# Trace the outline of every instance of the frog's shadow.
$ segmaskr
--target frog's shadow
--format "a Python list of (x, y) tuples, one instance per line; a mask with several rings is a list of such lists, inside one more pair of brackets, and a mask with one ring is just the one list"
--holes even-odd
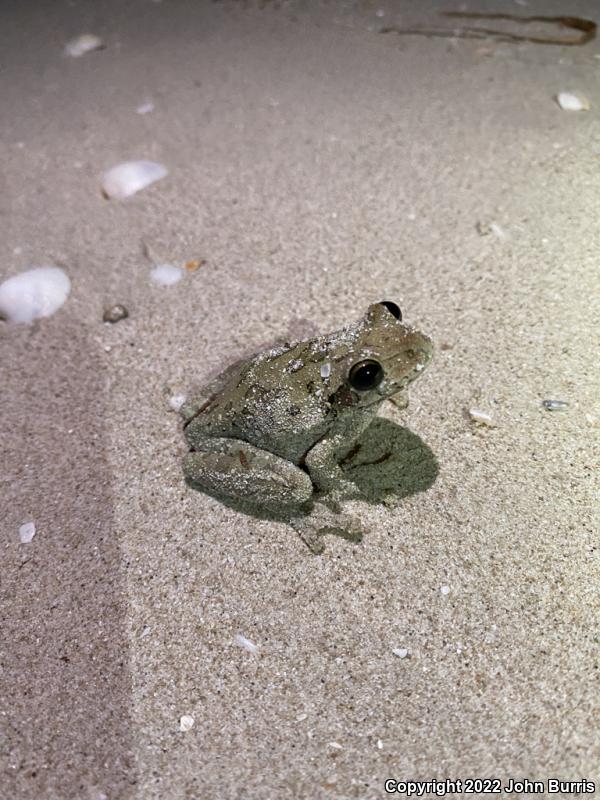
[[(402, 498), (430, 489), (439, 472), (438, 463), (432, 450), (419, 436), (389, 420), (377, 416), (359, 439), (352, 451), (339, 463), (348, 478), (360, 490), (360, 499), (372, 505), (383, 504), (394, 506)], [(214, 494), (216, 498), (226, 506), (258, 519), (287, 522), (290, 514), (266, 511), (244, 501), (235, 500)], [(191, 483), (191, 488), (197, 488)]]

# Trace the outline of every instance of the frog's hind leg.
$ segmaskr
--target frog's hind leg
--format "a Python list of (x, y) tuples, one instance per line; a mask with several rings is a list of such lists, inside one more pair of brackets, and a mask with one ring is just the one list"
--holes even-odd
[(313, 486), (308, 474), (291, 462), (240, 440), (207, 437), (195, 443), (195, 450), (186, 455), (183, 462), (184, 473), (189, 483), (219, 497), (248, 502), (271, 511), (282, 512), (300, 508), (310, 500), (313, 492)]

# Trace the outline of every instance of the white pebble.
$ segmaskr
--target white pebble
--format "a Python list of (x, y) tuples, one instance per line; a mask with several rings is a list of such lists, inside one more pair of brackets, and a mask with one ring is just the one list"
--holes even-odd
[(383, 743), (381, 739), (378, 739), (377, 741), (377, 745), (378, 749), (383, 749)]
[(335, 741), (333, 741), (328, 743), (328, 746), (333, 748), (335, 749), (339, 749), (339, 750), (343, 749), (342, 745)]
[(150, 113), (155, 109), (154, 103), (150, 101), (143, 103), (136, 108), (136, 113), (142, 115)]
[(329, 363), (323, 363), (325, 364), (321, 365), (320, 372), (321, 378), (325, 379), (329, 377), (331, 373), (331, 364)]
[(124, 162), (113, 167), (103, 174), (101, 183), (104, 194), (109, 198), (123, 199), (131, 196), (167, 175), (168, 171), (165, 166), (157, 162), (145, 160)]
[(296, 716), (296, 722), (301, 722), (307, 719), (308, 715), (305, 713), (301, 713)]
[(440, 591), (442, 595), (448, 595), (450, 591), (450, 587), (448, 585), (444, 585), (440, 587)]
[(567, 92), (561, 92), (556, 96), (556, 100), (561, 109), (569, 111), (588, 111), (591, 107), (588, 99), (584, 95)]
[(69, 41), (65, 47), (65, 54), (71, 57), (80, 57), (89, 52), (104, 48), (104, 41), (99, 37), (92, 34), (83, 34)]
[(180, 281), (184, 273), (181, 268), (173, 265), (165, 264), (155, 267), (151, 272), (151, 280), (156, 284), (166, 286), (172, 285)]
[(234, 639), (236, 644), (251, 653), (257, 653), (259, 648), (255, 644), (245, 637), (237, 633)]
[(470, 408), (468, 411), (470, 418), (475, 422), (485, 425), (492, 426), (493, 422), (491, 415), (481, 410), (474, 408)]
[(169, 405), (171, 409), (177, 412), (179, 411), (186, 400), (186, 395), (174, 395), (169, 398)]
[(36, 532), (35, 524), (32, 522), (28, 522), (23, 524), (19, 527), (19, 532), (20, 542), (23, 544), (30, 543), (34, 537)]
[(542, 401), (542, 404), (545, 409), (551, 411), (562, 411), (567, 409), (569, 405), (567, 401), (548, 399)]
[(70, 291), (71, 285), (69, 278), (63, 270), (57, 267), (45, 266), (28, 270), (5, 280), (0, 286), (0, 316), (17, 323), (30, 323), (35, 319), (49, 316), (56, 312), (64, 303)]
[(408, 650), (404, 648), (396, 648), (392, 650), (393, 654), (402, 659), (406, 658), (408, 654)]
[(180, 719), (180, 729), (183, 733), (189, 731), (193, 727), (195, 722), (193, 717), (189, 715), (183, 715)]

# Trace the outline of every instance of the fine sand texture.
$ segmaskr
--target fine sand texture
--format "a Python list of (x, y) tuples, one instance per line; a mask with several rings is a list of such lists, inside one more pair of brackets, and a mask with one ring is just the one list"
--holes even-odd
[[(0, 798), (12, 800), (370, 800), (385, 797), (384, 780), (490, 778), (600, 780), (600, 558), (598, 505), (600, 454), (600, 42), (570, 46), (378, 32), (384, 26), (450, 25), (436, 13), (459, 3), (355, 2), (5, 1), (0, 12), (1, 197), (0, 278), (46, 263), (61, 266), (72, 280), (71, 294), (55, 315), (26, 326), (0, 322), (2, 497), (2, 564), (0, 576)], [(412, 388), (408, 410), (386, 405), (365, 446), (393, 449), (393, 457), (362, 474), (369, 485), (396, 486), (397, 506), (354, 500), (346, 506), (370, 530), (359, 545), (328, 535), (323, 555), (313, 556), (286, 522), (250, 515), (186, 486), (180, 466), (186, 447), (179, 419), (169, 404), (231, 363), (276, 341), (330, 332), (361, 317), (370, 303), (386, 299), (401, 305), (405, 319), (434, 338), (436, 358)], [(99, 180), (106, 169), (130, 159), (151, 159), (165, 164), (169, 175), (125, 201), (102, 197)], [(595, 16), (595, 2), (498, 2), (469, 3), (471, 11)], [(202, 262), (172, 287), (151, 283), (153, 265)], [(65, 42), (85, 32), (101, 36), (106, 47), (77, 58), (64, 55)], [(590, 110), (566, 112), (554, 100), (561, 91), (583, 93)], [(105, 306), (124, 303), (130, 317), (112, 325), (101, 321)], [(33, 542), (20, 544), (18, 527), (29, 520), (37, 526)], [(546, 410), (543, 400), (567, 401), (564, 410)], [(474, 420), (468, 409), (490, 415), (491, 424)]]

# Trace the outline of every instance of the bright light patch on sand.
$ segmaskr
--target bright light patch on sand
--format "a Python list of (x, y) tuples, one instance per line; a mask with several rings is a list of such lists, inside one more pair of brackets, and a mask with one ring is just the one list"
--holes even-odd
[(258, 652), (259, 647), (245, 637), (239, 634), (237, 634), (234, 639), (235, 643), (247, 651), (254, 654)]
[(101, 183), (103, 192), (108, 198), (123, 199), (131, 196), (166, 176), (168, 172), (167, 168), (160, 163), (146, 160), (139, 160), (120, 163), (104, 173)]
[(0, 316), (17, 323), (30, 323), (35, 319), (49, 316), (56, 312), (64, 303), (70, 291), (71, 285), (69, 278), (63, 270), (49, 265), (28, 270), (5, 280), (0, 286)]
[(149, 101), (139, 105), (136, 109), (136, 113), (143, 115), (153, 112), (155, 107), (153, 102)]
[(182, 268), (172, 265), (165, 264), (154, 267), (151, 273), (151, 279), (153, 283), (164, 286), (170, 286), (180, 281), (184, 274)]
[(71, 57), (80, 57), (92, 51), (104, 48), (104, 41), (99, 37), (92, 34), (83, 34), (69, 41), (65, 47), (65, 54)]
[(35, 524), (32, 522), (28, 522), (23, 524), (19, 527), (19, 531), (20, 543), (25, 544), (30, 543), (34, 537), (36, 532)]

